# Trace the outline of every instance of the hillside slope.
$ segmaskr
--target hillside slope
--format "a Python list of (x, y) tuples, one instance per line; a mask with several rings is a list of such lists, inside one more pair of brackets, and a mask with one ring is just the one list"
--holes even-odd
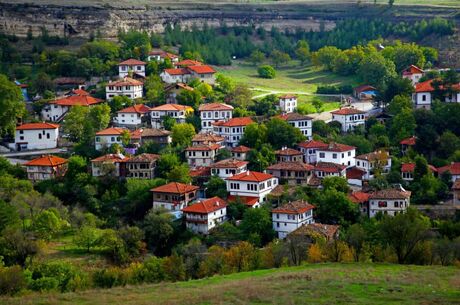
[(0, 303), (13, 305), (18, 304), (120, 304), (127, 305), (162, 304), (319, 304), (460, 304), (460, 269), (453, 267), (427, 266), (415, 266), (367, 264), (319, 264), (298, 267), (255, 271), (186, 282), (136, 286), (62, 294), (35, 294), (14, 298), (0, 298)]

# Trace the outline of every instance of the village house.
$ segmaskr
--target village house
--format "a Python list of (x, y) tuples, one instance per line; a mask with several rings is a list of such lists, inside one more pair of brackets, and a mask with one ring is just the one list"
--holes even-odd
[(318, 162), (314, 167), (314, 173), (315, 177), (322, 179), (326, 177), (332, 176), (341, 177), (346, 177), (346, 166), (341, 164), (326, 162)]
[(415, 89), (413, 94), (412, 95), (412, 100), (416, 109), (431, 109), (432, 98), (432, 94), (434, 90), (433, 86), (432, 85), (433, 80), (428, 80), (423, 82), (415, 84)]
[(297, 245), (304, 244), (306, 249), (308, 249), (308, 245), (315, 243), (319, 240), (323, 240), (327, 242), (339, 239), (339, 232), (340, 225), (333, 225), (318, 223), (314, 223), (306, 224), (299, 227), (299, 228), (288, 234), (286, 238)]
[[(405, 181), (409, 181), (407, 182), (413, 181), (414, 177), (415, 165), (415, 163), (403, 163), (401, 166), (401, 178)], [(429, 170), (434, 174), (437, 174), (438, 170), (433, 166), (432, 165), (428, 165)]]
[(177, 98), (182, 92), (187, 91), (194, 91), (194, 88), (187, 85), (187, 84), (179, 82), (179, 83), (166, 84), (164, 89), (165, 93), (165, 99), (167, 104), (177, 104), (178, 102)]
[(277, 163), (272, 165), (267, 168), (267, 172), (277, 178), (281, 184), (287, 183), (289, 185), (294, 186), (298, 185), (307, 186), (311, 177), (314, 169), (314, 165), (307, 164), (297, 161), (292, 161), (288, 162), (283, 162)]
[(179, 83), (187, 83), (190, 79), (195, 78), (201, 82), (206, 83), (212, 85), (215, 83), (215, 75), (216, 71), (210, 66), (206, 65), (189, 65), (184, 67), (165, 69), (160, 75), (161, 79), (168, 84)]
[(285, 147), (280, 148), (282, 149), (274, 151), (275, 157), (277, 162), (303, 162), (303, 156), (302, 152), (299, 151), (291, 148)]
[(170, 131), (161, 129), (151, 128), (141, 128), (134, 131), (131, 136), (132, 140), (135, 136), (139, 136), (139, 144), (142, 145), (152, 142), (157, 144), (161, 147), (165, 146), (171, 143), (172, 142), (171, 133)]
[(226, 146), (230, 148), (238, 146), (238, 144), (242, 137), (243, 137), (246, 126), (254, 122), (250, 117), (240, 117), (236, 118), (233, 118), (225, 122), (220, 121), (213, 123), (213, 129), (214, 133), (225, 138), (224, 142)]
[(184, 215), (186, 227), (188, 229), (195, 233), (207, 235), (211, 229), (221, 224), (227, 220), (227, 203), (222, 199), (218, 197), (212, 197), (214, 198), (204, 199), (196, 202), (182, 209)]
[(222, 103), (206, 103), (208, 104), (203, 104), (199, 106), (199, 110), (201, 121), (202, 132), (209, 132), (213, 130), (212, 123), (219, 122), (223, 122), (227, 121), (232, 118), (233, 108), (232, 106)]
[(247, 160), (248, 154), (251, 150), (250, 148), (243, 145), (239, 145), (239, 146), (231, 148), (230, 151), (233, 159), (234, 158), (240, 160)]
[(189, 165), (189, 166), (193, 167), (210, 166), (216, 159), (218, 153), (221, 148), (221, 146), (217, 144), (204, 144), (202, 145), (190, 146), (185, 149), (185, 156)]
[(122, 135), (126, 132), (130, 133), (129, 132), (128, 130), (124, 128), (115, 127), (112, 127), (99, 131), (95, 134), (95, 149), (98, 150), (102, 150), (102, 149), (111, 147), (113, 144), (117, 144), (121, 146), (123, 145), (122, 140)]
[(287, 94), (279, 97), (279, 101), (277, 107), (282, 113), (290, 113), (294, 112), (297, 108), (297, 96), (291, 94)]
[(34, 182), (46, 180), (53, 179), (64, 176), (67, 170), (67, 160), (56, 156), (50, 155), (45, 155), (27, 162), (23, 165), (26, 167), (27, 177), (30, 180)]
[(201, 62), (196, 60), (190, 59), (185, 59), (172, 64), (175, 66), (173, 67), (185, 68), (191, 66), (200, 66), (205, 64)]
[(410, 65), (409, 67), (402, 71), (402, 78), (409, 79), (412, 83), (414, 85), (419, 82), (420, 79), (424, 76), (425, 72), (421, 69), (418, 67), (414, 65)]
[(370, 153), (360, 155), (355, 157), (355, 161), (356, 167), (365, 171), (364, 179), (369, 180), (374, 178), (374, 174), (377, 169), (382, 173), (388, 173), (391, 169), (391, 159), (389, 153), (385, 151), (375, 151)]
[(452, 178), (451, 182), (455, 183), (457, 179), (460, 179), (460, 162), (451, 162), (451, 164), (438, 168), (437, 171), (439, 176), (446, 172), (449, 172)]
[(163, 121), (164, 117), (168, 116), (175, 119), (176, 123), (185, 123), (187, 115), (193, 113), (193, 108), (189, 106), (180, 105), (176, 104), (163, 104), (165, 105), (158, 106), (151, 109), (151, 124), (153, 128), (163, 128)]
[(215, 81), (215, 75), (216, 71), (210, 66), (206, 65), (200, 65), (196, 66), (188, 66), (187, 68), (191, 74), (191, 78), (195, 78), (200, 80), (200, 82), (205, 83), (212, 85), (214, 85)]
[(332, 121), (338, 121), (341, 125), (341, 131), (346, 132), (351, 131), (360, 126), (364, 127), (365, 123), (365, 112), (359, 110), (354, 108), (343, 108), (338, 110), (331, 112), (332, 116)]
[(162, 81), (168, 84), (181, 83), (187, 83), (191, 78), (191, 74), (188, 69), (184, 68), (168, 68), (163, 71), (160, 75)]
[(122, 166), (120, 166), (120, 163), (125, 162), (128, 158), (121, 154), (107, 154), (91, 160), (92, 174), (93, 177), (109, 176), (116, 177), (120, 177), (125, 176), (125, 172), (123, 170)]
[(363, 181), (367, 181), (370, 179), (365, 178), (367, 174), (367, 171), (361, 168), (359, 168), (355, 166), (356, 167), (351, 167), (346, 169), (346, 177), (348, 184), (362, 187), (364, 183), (363, 182)]
[(44, 120), (54, 122), (60, 122), (72, 107), (77, 106), (89, 107), (103, 102), (103, 100), (98, 99), (91, 96), (85, 91), (77, 91), (80, 93), (69, 96), (62, 97), (48, 102), (45, 104), (41, 111), (41, 118)]
[(179, 60), (179, 56), (162, 50), (153, 50), (148, 53), (147, 60), (150, 61), (164, 62), (166, 60), (170, 60), (172, 64), (173, 63), (177, 63)]
[(313, 210), (315, 207), (307, 202), (302, 200), (296, 200), (298, 201), (289, 202), (272, 210), (272, 220), (273, 228), (277, 234), (279, 239), (283, 239), (290, 233), (294, 231), (300, 227), (309, 224), (314, 223), (313, 214)]
[(226, 159), (214, 163), (210, 166), (211, 174), (219, 177), (223, 179), (225, 179), (241, 173), (243, 173), (247, 171), (247, 166), (248, 162), (247, 161), (243, 161), (236, 159)]
[(134, 59), (128, 59), (118, 64), (119, 70), (119, 78), (123, 78), (127, 76), (132, 75), (132, 76), (137, 75), (145, 78), (146, 74), (145, 73), (145, 69), (146, 63), (142, 61)]
[(303, 154), (303, 160), (305, 163), (314, 164), (317, 162), (316, 157), (316, 153), (318, 149), (327, 148), (328, 144), (321, 141), (311, 140), (303, 142), (302, 142), (297, 145), (299, 149)]
[(211, 132), (205, 132), (203, 133), (199, 133), (193, 136), (192, 140), (192, 144), (193, 146), (198, 145), (219, 144), (223, 149), (224, 145), (224, 138), (215, 134)]
[(401, 188), (399, 189), (386, 189), (377, 191), (373, 193), (369, 196), (369, 217), (374, 217), (380, 212), (386, 215), (394, 216), (399, 213), (402, 213), (406, 211), (410, 204), (411, 192)]
[(417, 138), (414, 136), (407, 138), (400, 141), (401, 148), (401, 152), (404, 156), (408, 151), (409, 149), (413, 148), (416, 144), (416, 142)]
[(321, 162), (334, 163), (344, 165), (347, 167), (351, 167), (355, 166), (355, 160), (356, 148), (348, 145), (332, 142), (325, 147), (319, 148), (316, 151), (316, 161)]
[(10, 144), (10, 148), (18, 151), (27, 150), (52, 149), (58, 147), (59, 128), (59, 124), (46, 123), (27, 123), (16, 127), (15, 136), (15, 142)]
[(116, 96), (126, 96), (131, 99), (137, 99), (143, 97), (143, 83), (140, 81), (129, 77), (125, 77), (115, 81), (110, 81), (106, 85), (106, 99), (109, 100)]
[(185, 208), (188, 204), (196, 199), (197, 192), (200, 187), (176, 182), (170, 182), (170, 183), (154, 188), (150, 190), (153, 195), (153, 208), (164, 208), (169, 211), (175, 213), (177, 218), (181, 218), (182, 214), (181, 210)]
[(144, 153), (139, 155), (131, 157), (121, 164), (125, 169), (124, 171), (127, 178), (151, 179), (155, 178), (155, 172), (156, 164), (161, 155)]
[(150, 114), (151, 108), (143, 104), (137, 104), (130, 107), (128, 107), (117, 112), (117, 116), (113, 119), (114, 123), (118, 126), (132, 128), (136, 128), (146, 123), (146, 119), (150, 120)]
[(350, 200), (352, 202), (359, 205), (359, 209), (362, 215), (369, 217), (369, 203), (370, 193), (368, 193), (360, 191), (356, 191), (349, 194), (348, 197)]
[(313, 138), (312, 137), (312, 118), (306, 115), (304, 115), (295, 112), (289, 113), (281, 115), (278, 117), (286, 121), (292, 126), (300, 130), (303, 135), (309, 139)]
[(453, 197), (453, 204), (456, 205), (460, 205), (460, 179), (457, 179), (453, 185), (452, 187)]
[(353, 95), (356, 99), (361, 100), (372, 100), (376, 95), (376, 90), (378, 90), (374, 87), (369, 85), (360, 85), (360, 86), (353, 88)]
[(231, 196), (235, 197), (239, 197), (246, 203), (251, 202), (255, 203), (251, 207), (257, 207), (266, 200), (267, 195), (278, 185), (278, 179), (269, 174), (259, 172), (251, 171), (247, 171), (242, 173), (235, 175), (226, 179), (227, 190)]

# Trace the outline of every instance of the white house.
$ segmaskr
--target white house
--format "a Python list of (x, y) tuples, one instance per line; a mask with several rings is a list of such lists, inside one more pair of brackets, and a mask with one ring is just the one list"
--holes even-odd
[(130, 107), (128, 107), (117, 112), (117, 116), (113, 118), (114, 123), (118, 126), (122, 126), (130, 128), (136, 128), (141, 126), (145, 121), (147, 117), (150, 121), (150, 116), (151, 108), (143, 104), (137, 104)]
[[(415, 165), (415, 163), (405, 163), (401, 164), (401, 178), (405, 181), (413, 181), (414, 177)], [(438, 173), (438, 169), (431, 165), (428, 165), (428, 167), (431, 172), (431, 173), (436, 174)], [(455, 181), (455, 179), (452, 180)], [(444, 168), (444, 170), (443, 173), (445, 170)]]
[(247, 171), (247, 166), (248, 162), (247, 161), (243, 161), (236, 159), (227, 159), (216, 162), (210, 166), (211, 174), (219, 177), (223, 179), (224, 179), (243, 173)]
[(319, 162), (315, 165), (314, 169), (314, 173), (316, 177), (321, 179), (327, 177), (331, 176), (342, 177), (346, 178), (346, 166), (344, 165), (334, 163), (326, 162)]
[(332, 142), (325, 147), (319, 148), (316, 151), (316, 161), (319, 162), (334, 163), (346, 166), (347, 167), (351, 167), (355, 166), (355, 160), (356, 148), (348, 145)]
[(73, 90), (81, 93), (67, 96), (50, 101), (44, 105), (41, 112), (41, 116), (43, 120), (54, 122), (60, 122), (68, 112), (73, 106), (80, 106), (87, 107), (98, 104), (104, 101), (93, 97), (81, 92), (86, 92), (82, 90)]
[(297, 96), (289, 94), (287, 94), (279, 97), (279, 102), (277, 106), (278, 109), (281, 110), (282, 113), (290, 113), (294, 112), (297, 108)]
[(168, 69), (165, 69), (160, 75), (160, 76), (163, 81), (164, 82), (168, 84), (179, 83), (186, 83), (190, 80), (191, 76), (191, 74), (189, 70), (185, 68), (172, 68)]
[(147, 57), (147, 60), (150, 61), (164, 62), (164, 60), (168, 59), (172, 62), (170, 63), (177, 63), (179, 60), (179, 56), (162, 50), (154, 50), (150, 51)]
[(125, 77), (115, 81), (110, 81), (106, 86), (106, 99), (109, 100), (116, 96), (126, 96), (132, 99), (143, 98), (143, 83), (135, 79), (129, 77)]
[(208, 132), (213, 130), (212, 122), (213, 123), (221, 121), (226, 121), (232, 118), (233, 108), (232, 106), (222, 103), (206, 103), (208, 104), (203, 104), (199, 106), (199, 110), (201, 121), (201, 128), (202, 126), (201, 132)]
[(347, 132), (352, 130), (359, 126), (365, 126), (365, 112), (359, 110), (354, 108), (343, 108), (338, 110), (331, 112), (332, 116), (332, 121), (337, 121), (341, 123), (341, 127), (343, 132)]
[(120, 164), (130, 158), (128, 158), (121, 154), (107, 154), (91, 160), (92, 174), (93, 177), (108, 176), (117, 177), (121, 176)]
[(213, 123), (213, 127), (214, 133), (220, 136), (224, 137), (226, 146), (231, 148), (236, 147), (243, 136), (246, 126), (254, 122), (250, 117), (239, 117), (237, 118), (233, 118), (225, 122), (220, 121)]
[(451, 164), (441, 167), (437, 169), (438, 174), (441, 175), (445, 172), (449, 172), (452, 177), (452, 182), (455, 183), (457, 179), (460, 179), (460, 162), (452, 162)]
[(180, 65), (180, 61), (177, 65), (182, 67), (170, 69), (165, 69), (160, 75), (160, 76), (164, 82), (170, 84), (179, 82), (183, 83), (187, 83), (190, 79), (195, 78), (202, 82), (207, 83), (213, 85), (215, 82), (215, 75), (216, 71), (210, 66), (201, 64), (199, 65)]
[(187, 115), (193, 112), (193, 107), (176, 104), (165, 104), (160, 106), (152, 108), (151, 111), (151, 124), (153, 128), (163, 128), (163, 120), (166, 115), (174, 119), (175, 119), (176, 123), (185, 123)]
[(215, 81), (215, 74), (216, 72), (211, 66), (207, 65), (197, 65), (193, 66), (188, 66), (187, 68), (191, 74), (191, 78), (196, 78), (200, 80), (200, 82), (206, 83), (212, 85), (214, 85)]
[(227, 212), (226, 210), (227, 206), (226, 202), (222, 199), (218, 197), (212, 197), (214, 198), (204, 199), (196, 202), (182, 209), (183, 214), (185, 219), (186, 228), (197, 234), (208, 234), (211, 229), (226, 221), (227, 217)]
[(10, 146), (17, 151), (26, 150), (49, 149), (58, 147), (59, 128), (59, 124), (45, 123), (27, 123), (16, 127), (15, 136), (15, 143)]
[(240, 160), (247, 160), (248, 154), (251, 150), (250, 148), (243, 145), (242, 145), (235, 147), (231, 148), (230, 153), (231, 151), (232, 157), (232, 158)]
[(197, 134), (193, 136), (192, 141), (192, 145), (217, 144), (223, 148), (224, 146), (224, 138), (215, 134), (211, 132), (203, 132)]
[(153, 193), (153, 208), (164, 208), (171, 212), (176, 213), (178, 217), (182, 217), (182, 209), (188, 206), (188, 204), (196, 199), (197, 192), (199, 188), (198, 186), (174, 182), (169, 183), (149, 190)]
[(277, 162), (303, 162), (303, 154), (301, 151), (286, 147), (282, 147), (281, 149), (274, 152), (275, 156)]
[(306, 115), (303, 115), (295, 112), (291, 112), (293, 113), (289, 113), (278, 116), (282, 119), (285, 120), (292, 126), (298, 128), (301, 132), (307, 139), (311, 139), (312, 137), (312, 118)]
[(399, 213), (402, 213), (406, 211), (410, 204), (411, 192), (401, 188), (399, 189), (386, 189), (377, 191), (373, 193), (369, 196), (369, 217), (375, 217), (378, 212), (388, 215), (393, 216)]
[(297, 145), (299, 149), (303, 154), (304, 155), (303, 160), (306, 163), (313, 164), (317, 162), (316, 157), (316, 151), (319, 149), (328, 147), (328, 144), (321, 141), (311, 140), (303, 142), (302, 142)]
[(402, 78), (405, 78), (411, 80), (412, 84), (414, 85), (419, 82), (419, 81), (423, 76), (425, 72), (421, 69), (414, 65), (412, 65), (402, 71)]
[(196, 168), (194, 167), (210, 166), (215, 160), (219, 150), (221, 146), (217, 144), (211, 144), (207, 145), (203, 143), (202, 145), (190, 146), (185, 149), (185, 155), (188, 163), (190, 167)]
[(304, 225), (314, 223), (313, 212), (314, 206), (305, 201), (301, 200), (291, 202), (287, 203), (272, 210), (272, 217), (273, 229), (278, 233), (278, 238), (283, 239), (290, 233), (294, 231), (300, 227)]
[(356, 167), (360, 169), (365, 171), (364, 179), (369, 180), (374, 178), (374, 170), (379, 169), (383, 173), (388, 173), (391, 169), (391, 159), (389, 153), (385, 151), (377, 151), (366, 154), (363, 154), (355, 157), (355, 163)]
[(25, 163), (24, 166), (26, 167), (27, 175), (28, 179), (34, 182), (52, 179), (59, 177), (63, 177), (65, 175), (67, 168), (67, 160), (59, 157), (50, 155), (46, 155), (32, 160)]
[[(256, 207), (265, 201), (267, 196), (278, 184), (278, 179), (269, 174), (258, 172), (251, 171), (248, 171), (238, 174), (226, 179), (227, 189), (231, 196), (236, 196), (242, 198), (257, 198), (257, 203), (252, 206)], [(246, 199), (243, 200), (246, 202)]]
[(433, 86), (432, 85), (433, 80), (428, 80), (423, 82), (415, 84), (415, 89), (413, 94), (412, 95), (412, 100), (416, 109), (421, 109), (419, 108), (427, 109), (431, 109), (432, 98), (432, 94), (434, 90)]
[(116, 144), (122, 145), (122, 136), (124, 132), (128, 131), (128, 130), (124, 128), (115, 127), (111, 127), (100, 131), (96, 133), (95, 138), (95, 149), (97, 150), (101, 150), (104, 148), (109, 148), (111, 145)]
[(142, 61), (134, 59), (128, 59), (118, 64), (119, 70), (119, 77), (122, 78), (129, 76), (130, 73), (140, 75), (138, 76), (144, 77), (146, 76), (145, 71), (145, 67), (146, 63)]

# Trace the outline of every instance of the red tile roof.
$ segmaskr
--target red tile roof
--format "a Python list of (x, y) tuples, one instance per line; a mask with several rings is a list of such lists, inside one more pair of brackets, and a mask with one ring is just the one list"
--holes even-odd
[(222, 111), (233, 110), (234, 108), (233, 106), (225, 104), (226, 103), (206, 103), (208, 104), (203, 104), (199, 106), (199, 111)]
[(301, 214), (306, 212), (315, 208), (316, 207), (312, 205), (305, 201), (301, 200), (297, 200), (297, 201), (290, 202), (276, 208), (272, 210), (272, 213), (287, 214)]
[(27, 123), (16, 127), (16, 130), (28, 130), (47, 129), (54, 129), (59, 128), (60, 125), (58, 124), (54, 124), (48, 123), (42, 122), (44, 123)]
[(416, 145), (416, 140), (418, 139), (414, 136), (412, 136), (412, 137), (401, 140), (400, 143), (402, 145), (407, 145), (411, 146)]
[(328, 144), (321, 141), (311, 140), (310, 141), (306, 141), (298, 144), (298, 146), (306, 149), (313, 148), (323, 148), (328, 147)]
[(292, 94), (284, 94), (286, 95), (282, 95), (278, 98), (281, 99), (286, 99), (297, 98), (297, 96)]
[(229, 195), (227, 199), (228, 202), (233, 202), (239, 199), (240, 200), (241, 200), (244, 205), (251, 207), (258, 203), (259, 199), (258, 197), (245, 196), (241, 196)]
[(179, 194), (183, 194), (195, 191), (199, 189), (199, 188), (200, 187), (191, 185), (175, 182), (170, 182), (170, 183), (151, 189), (150, 191), (154, 192), (169, 193)]
[(355, 159), (357, 159), (369, 161), (373, 161), (385, 159), (386, 160), (390, 157), (388, 152), (384, 151), (375, 151), (369, 153), (356, 156)]
[(192, 178), (195, 177), (206, 177), (211, 176), (210, 168), (208, 167), (198, 167), (194, 169), (191, 169), (189, 172), (189, 173)]
[(375, 192), (370, 195), (369, 199), (403, 199), (410, 198), (412, 192), (398, 189), (383, 189), (385, 190), (380, 190)]
[(160, 157), (161, 156), (157, 154), (143, 153), (144, 154), (137, 155), (130, 158), (126, 162), (130, 163), (147, 162), (152, 162), (158, 160)]
[(308, 120), (312, 120), (313, 118), (309, 116), (294, 112), (290, 112), (292, 113), (282, 114), (277, 117), (279, 118), (286, 121), (293, 121)]
[(356, 87), (353, 89), (356, 93), (360, 94), (359, 93), (366, 91), (371, 91), (376, 90), (376, 88), (372, 86), (368, 85), (361, 85)]
[(174, 64), (176, 66), (186, 67), (189, 66), (197, 66), (202, 65), (204, 64), (198, 61), (189, 59), (185, 59), (185, 60), (180, 61)]
[(187, 151), (208, 151), (217, 150), (221, 148), (222, 147), (218, 144), (208, 144), (210, 145), (204, 144), (200, 144), (198, 145), (190, 146), (185, 149)]
[(248, 163), (247, 161), (243, 161), (235, 159), (226, 159), (224, 160), (223, 160), (216, 162), (209, 167), (214, 168), (238, 168), (246, 166)]
[(227, 203), (222, 199), (218, 197), (214, 197), (212, 198), (206, 199), (195, 203), (182, 209), (183, 212), (188, 213), (208, 214), (217, 211), (226, 207)]
[(344, 152), (356, 149), (355, 147), (344, 144), (332, 142), (325, 147), (322, 147), (317, 150), (323, 151), (338, 152)]
[(299, 162), (279, 162), (268, 167), (267, 170), (271, 171), (272, 170), (281, 170), (300, 171), (312, 171), (314, 168), (314, 166), (310, 164), (307, 164)]
[(206, 65), (200, 65), (196, 66), (189, 66), (186, 68), (198, 74), (213, 74), (217, 72), (210, 66)]
[(120, 113), (134, 113), (143, 114), (147, 113), (151, 111), (151, 108), (143, 104), (137, 104), (130, 107), (128, 107), (117, 112)]
[(275, 155), (287, 156), (291, 156), (302, 155), (302, 152), (299, 151), (291, 148), (284, 148), (282, 149), (274, 151)]
[(438, 168), (438, 173), (442, 174), (443, 173), (447, 171), (450, 172), (451, 175), (460, 175), (460, 162), (454, 162), (449, 165)]
[(114, 163), (126, 161), (130, 158), (128, 158), (121, 154), (107, 154), (91, 160), (91, 162), (110, 162)]
[(215, 125), (226, 127), (227, 127), (246, 126), (254, 122), (253, 121), (250, 117), (239, 117), (237, 118), (233, 118), (225, 122), (216, 122), (212, 124)]
[(324, 162), (318, 162), (315, 166), (315, 171), (318, 171), (330, 173), (339, 173), (346, 169), (346, 167), (347, 166), (334, 163)]
[(193, 111), (193, 108), (189, 106), (182, 105), (176, 104), (165, 104), (150, 109), (153, 111)]
[(103, 102), (103, 100), (95, 98), (91, 96), (87, 95), (74, 95), (66, 97), (50, 101), (49, 104), (52, 104), (64, 106), (89, 106), (95, 104), (97, 104)]
[(96, 135), (100, 136), (107, 135), (119, 135), (123, 134), (124, 131), (128, 131), (128, 132), (130, 131), (124, 128), (115, 127), (111, 127), (97, 132)]
[(24, 164), (26, 166), (40, 166), (51, 167), (56, 166), (67, 163), (66, 159), (51, 155), (47, 155), (31, 160)]
[(192, 142), (196, 142), (211, 143), (223, 142), (224, 140), (224, 138), (213, 133), (209, 132), (205, 133), (201, 133), (197, 134), (192, 138)]
[(346, 178), (349, 179), (356, 179), (361, 180), (362, 178), (366, 173), (367, 172), (356, 167), (352, 167), (346, 171)]
[(340, 115), (348, 115), (361, 114), (365, 114), (366, 112), (353, 108), (344, 108), (334, 111), (332, 111), (331, 114)]
[(106, 87), (111, 86), (141, 86), (144, 84), (140, 81), (129, 77), (124, 77), (124, 78), (110, 82), (106, 84)]
[(241, 173), (233, 176), (229, 178), (227, 178), (227, 180), (236, 181), (240, 181), (259, 182), (265, 181), (272, 178), (274, 177), (272, 175), (260, 172), (250, 171), (246, 171), (248, 172)]
[(122, 65), (134, 66), (135, 65), (146, 65), (146, 63), (142, 61), (135, 59), (130, 59), (123, 61), (118, 64), (119, 66)]
[(71, 92), (76, 95), (84, 96), (91, 95), (88, 92), (82, 89), (73, 89)]
[(370, 194), (368, 193), (363, 192), (359, 191), (357, 191), (348, 195), (348, 199), (349, 198), (351, 202), (356, 203), (363, 203), (369, 201)]
[(236, 147), (235, 147), (231, 149), (231, 152), (236, 153), (246, 153), (252, 150), (250, 149), (252, 148), (247, 147), (243, 145), (241, 145)]
[(434, 89), (432, 85), (433, 80), (426, 80), (428, 81), (421, 82), (416, 84), (415, 87), (415, 92), (430, 92), (434, 91)]
[(421, 74), (425, 73), (424, 72), (423, 70), (418, 67), (414, 65), (411, 65), (403, 71), (403, 75)]
[[(401, 165), (401, 172), (414, 172), (415, 168), (415, 163), (405, 163)], [(428, 165), (429, 169), (433, 172), (437, 172), (438, 171), (434, 166), (430, 165)]]
[(169, 69), (165, 69), (164, 72), (170, 75), (183, 75), (190, 74), (189, 70), (188, 70), (184, 68), (171, 68)]

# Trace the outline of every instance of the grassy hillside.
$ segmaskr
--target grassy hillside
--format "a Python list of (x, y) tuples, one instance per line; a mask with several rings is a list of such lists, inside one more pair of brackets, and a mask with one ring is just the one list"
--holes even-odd
[(427, 266), (414, 266), (367, 264), (319, 264), (290, 268), (265, 270), (228, 275), (186, 282), (124, 287), (107, 290), (95, 290), (76, 293), (56, 294), (33, 294), (21, 297), (0, 299), (0, 303), (12, 305), (19, 304), (115, 304), (132, 305), (157, 304), (314, 304), (460, 304), (460, 269), (453, 267)]

